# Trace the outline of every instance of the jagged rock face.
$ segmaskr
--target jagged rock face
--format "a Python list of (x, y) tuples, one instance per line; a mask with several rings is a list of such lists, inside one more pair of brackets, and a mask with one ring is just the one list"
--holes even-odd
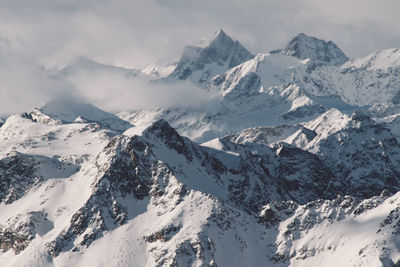
[(399, 168), (397, 167), (400, 160), (400, 145), (389, 129), (377, 124), (367, 116), (362, 114), (353, 114), (346, 127), (324, 138), (311, 146), (310, 150), (317, 154), (325, 163), (330, 165), (332, 170), (339, 179), (348, 194), (362, 198), (368, 198), (378, 194), (384, 190), (387, 190), (392, 193), (397, 192), (399, 188)]
[[(270, 144), (277, 152), (279, 165), (278, 172), (282, 172), (283, 178), (278, 179), (283, 187), (280, 192), (289, 195), (283, 198), (288, 200), (292, 199), (301, 203), (306, 203), (307, 199), (301, 202), (302, 195), (290, 196), (301, 192), (300, 187), (311, 188), (307, 195), (314, 194), (314, 198), (331, 198), (339, 194), (352, 196), (356, 198), (368, 198), (378, 195), (385, 190), (391, 193), (397, 192), (399, 188), (399, 172), (398, 167), (400, 147), (396, 139), (388, 129), (376, 123), (363, 113), (354, 113), (352, 117), (343, 117), (341, 122), (337, 119), (328, 119), (336, 113), (331, 111), (315, 120), (326, 124), (326, 126), (310, 122), (309, 127), (313, 127), (318, 132), (302, 127), (294, 128), (286, 132), (283, 132), (284, 127), (247, 129), (239, 134), (227, 136), (219, 140), (223, 143), (222, 150), (237, 151), (236, 145), (253, 143)], [(299, 147), (291, 147), (278, 141), (283, 141)], [(235, 146), (227, 145), (228, 142), (234, 142)], [(298, 148), (303, 148), (313, 153), (307, 152)], [(330, 123), (338, 123), (336, 127)]]
[(347, 62), (349, 58), (342, 52), (338, 46), (331, 41), (326, 42), (326, 41), (309, 36), (303, 33), (301, 33), (295, 37), (289, 42), (285, 48), (280, 51), (280, 54), (284, 55), (293, 56), (300, 59), (307, 59), (309, 58), (313, 60), (321, 61), (329, 65), (340, 66)]
[(74, 173), (79, 170), (79, 166), (70, 163), (68, 164), (63, 163), (54, 158), (50, 158), (42, 156), (29, 155), (16, 152), (14, 152), (5, 157), (0, 160), (0, 203), (10, 204), (24, 196), (31, 189), (40, 185), (45, 179), (49, 178), (46, 172), (50, 172), (51, 169), (56, 169), (51, 175), (54, 177), (66, 177)]
[[(337, 179), (330, 169), (315, 155), (298, 148), (282, 143), (278, 144), (276, 152), (279, 160), (277, 179), (279, 186), (279, 191), (288, 196), (286, 200), (294, 200), (298, 203), (305, 204), (311, 199), (327, 198), (331, 198), (344, 193), (343, 189), (336, 185)], [(304, 197), (305, 192), (307, 192), (307, 197)]]
[(254, 57), (252, 54), (237, 41), (232, 40), (223, 30), (219, 30), (214, 38), (205, 48), (190, 46), (186, 47), (183, 54), (174, 71), (168, 76), (174, 79), (185, 80), (189, 78), (194, 82), (204, 86), (213, 77)]
[(59, 255), (63, 248), (74, 243), (75, 240), (80, 240), (78, 244), (75, 244), (73, 250), (78, 251), (85, 247), (87, 247), (95, 240), (103, 236), (104, 232), (114, 229), (119, 225), (125, 224), (133, 215), (128, 213), (128, 208), (120, 202), (127, 198), (129, 201), (142, 200), (149, 196), (151, 173), (152, 168), (151, 163), (144, 160), (138, 155), (143, 153), (147, 154), (146, 147), (136, 136), (129, 139), (118, 136), (113, 138), (100, 154), (96, 158), (95, 166), (97, 174), (92, 185), (92, 193), (90, 197), (86, 202), (71, 218), (69, 227), (59, 235), (56, 239), (48, 244), (49, 253), (54, 256)]
[(34, 157), (25, 156), (18, 153), (5, 158), (0, 160), (0, 202), (5, 202), (6, 204), (10, 204), (21, 197), (32, 187), (39, 183), (44, 179), (36, 174), (37, 163), (35, 161)]
[(41, 236), (45, 234), (53, 228), (53, 224), (47, 218), (47, 214), (42, 211), (34, 211), (26, 214), (19, 214), (13, 218), (9, 218), (5, 225), (0, 225), (0, 247), (3, 251), (7, 251), (11, 249), (17, 254), (24, 250), (35, 237), (36, 233)]

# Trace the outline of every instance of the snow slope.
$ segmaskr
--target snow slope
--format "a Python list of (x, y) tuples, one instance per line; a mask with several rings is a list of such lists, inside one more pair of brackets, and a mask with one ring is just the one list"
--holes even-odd
[(361, 68), (371, 70), (377, 70), (388, 71), (390, 67), (393, 69), (400, 66), (400, 48), (392, 48), (394, 49), (379, 50), (365, 57), (351, 60), (342, 66), (344, 68)]

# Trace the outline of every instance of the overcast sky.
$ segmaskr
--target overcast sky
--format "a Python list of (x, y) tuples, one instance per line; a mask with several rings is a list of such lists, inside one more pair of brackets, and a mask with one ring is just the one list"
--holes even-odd
[(301, 32), (335, 42), (350, 57), (364, 56), (375, 50), (396, 47), (400, 47), (400, 36), (398, 28), (400, 24), (400, 0), (394, 0), (249, 0), (84, 0), (0, 0), (0, 70), (3, 81), (0, 87), (0, 106), (6, 105), (4, 98), (18, 98), (22, 93), (35, 100), (30, 105), (46, 98), (51, 90), (65, 90), (63, 85), (50, 84), (53, 89), (38, 89), (46, 87), (46, 83), (33, 69), (38, 66), (49, 68), (63, 66), (77, 56), (82, 55), (104, 63), (141, 68), (151, 63), (176, 61), (185, 45), (196, 44), (203, 38), (222, 28), (254, 53), (266, 52), (284, 46), (292, 37)]

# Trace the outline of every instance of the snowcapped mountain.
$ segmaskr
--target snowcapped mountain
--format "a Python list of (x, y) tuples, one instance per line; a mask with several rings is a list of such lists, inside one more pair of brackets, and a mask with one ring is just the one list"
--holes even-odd
[(252, 56), (238, 41), (234, 41), (221, 30), (203, 47), (189, 47), (169, 76), (156, 66), (137, 72), (100, 64), (84, 59), (62, 71), (67, 79), (84, 71), (88, 76), (99, 70), (120, 75), (146, 75), (147, 81), (170, 85), (170, 79), (191, 81), (213, 96), (203, 107), (174, 107), (161, 109), (128, 111), (115, 115), (78, 99), (56, 99), (25, 113), (9, 116), (4, 122), (0, 120), (0, 266), (274, 266), (398, 266), (400, 262), (400, 185), (399, 74), (397, 66), (397, 50), (392, 49), (374, 53), (362, 59), (349, 60), (335, 44), (301, 34), (296, 37), (281, 51)]
[(139, 75), (142, 73), (141, 70), (136, 69), (132, 69), (116, 66), (99, 63), (91, 59), (82, 56), (78, 57), (69, 64), (60, 70), (56, 75), (56, 77), (66, 77), (78, 74), (81, 72), (95, 72), (95, 71), (99, 72), (103, 71), (103, 72), (119, 74), (125, 75), (127, 77), (134, 77)]
[(174, 64), (160, 65), (152, 64), (146, 67), (142, 70), (143, 73), (151, 76), (155, 78), (165, 78), (168, 76), (176, 69), (177, 63), (172, 63)]
[(400, 48), (393, 48), (395, 49), (379, 50), (365, 57), (351, 60), (344, 65), (343, 68), (353, 68), (373, 70), (378, 70), (387, 71), (391, 68), (392, 70), (400, 66)]
[[(318, 83), (314, 82), (314, 73), (309, 71), (314, 65), (305, 61), (289, 56), (266, 54), (261, 54), (233, 68), (222, 74), (216, 76), (209, 81), (207, 89), (211, 94), (218, 96), (218, 104), (204, 110), (194, 109), (163, 109), (147, 111), (141, 110), (130, 113), (120, 113), (121, 118), (129, 121), (133, 124), (138, 125), (159, 119), (165, 119), (183, 135), (200, 142), (204, 142), (219, 136), (236, 132), (250, 127), (265, 126), (271, 126), (283, 124), (304, 122), (316, 117), (331, 108), (336, 108), (346, 112), (351, 112), (355, 107), (344, 102), (338, 91), (332, 90), (329, 78)], [(318, 75), (322, 75), (322, 68), (331, 66), (324, 65), (317, 69)], [(324, 93), (323, 88), (327, 88)]]
[(336, 44), (331, 41), (326, 42), (326, 41), (301, 33), (290, 41), (284, 49), (276, 50), (270, 52), (273, 54), (278, 54), (295, 57), (299, 59), (309, 59), (317, 61), (321, 61), (329, 65), (336, 66), (340, 66), (349, 60), (349, 59)]
[(115, 115), (104, 111), (88, 103), (81, 102), (75, 99), (59, 98), (46, 103), (42, 108), (31, 110), (28, 114), (33, 119), (40, 122), (45, 123), (58, 124), (75, 122), (90, 123), (90, 122), (97, 123), (102, 127), (118, 131), (123, 131), (133, 126), (129, 123), (122, 120)]
[[(318, 155), (281, 142), (272, 147), (259, 143), (236, 143), (222, 138), (219, 147), (211, 144), (201, 146), (181, 136), (164, 121), (158, 121), (146, 128), (133, 127), (120, 136), (86, 123), (73, 123), (53, 125), (37, 122), (28, 117), (13, 115), (0, 129), (2, 151), (12, 151), (1, 160), (1, 169), (8, 174), (2, 185), (5, 196), (2, 204), (0, 240), (3, 251), (1, 255), (2, 265), (8, 266), (29, 265), (33, 266), (52, 265), (60, 266), (93, 264), (154, 265), (176, 264), (180, 265), (251, 264), (286, 265), (293, 259), (304, 265), (327, 252), (340, 253), (341, 236), (316, 251), (314, 242), (305, 247), (300, 245), (313, 235), (326, 234), (320, 228), (329, 230), (330, 225), (361, 218), (370, 218), (368, 233), (381, 229), (382, 233), (356, 246), (357, 252), (366, 246), (373, 250), (373, 242), (382, 242), (389, 234), (388, 229), (397, 221), (387, 220), (395, 206), (397, 195), (385, 201), (389, 192), (363, 201), (359, 200), (359, 192), (340, 184), (342, 176), (335, 176), (334, 167), (325, 164)], [(357, 257), (359, 261), (377, 261), (387, 250), (378, 250), (367, 258)], [(49, 132), (53, 135), (45, 141), (38, 140)], [(348, 197), (336, 197), (338, 192), (351, 195)], [(73, 143), (70, 148), (60, 145), (65, 142)], [(380, 179), (370, 179), (371, 187)], [(10, 140), (10, 134), (21, 133)], [(392, 144), (392, 151), (400, 149)], [(354, 240), (360, 237), (353, 233)], [(92, 257), (101, 253), (103, 257)], [(15, 190), (14, 184), (21, 185)], [(228, 257), (233, 251), (235, 256)], [(314, 213), (305, 213), (311, 209)]]
[(205, 86), (210, 79), (216, 75), (222, 73), (231, 68), (252, 58), (254, 56), (237, 41), (235, 41), (230, 37), (221, 29), (215, 34), (214, 38), (207, 42), (203, 42), (203, 47), (189, 46), (186, 47), (175, 69), (168, 77), (173, 79), (184, 80), (188, 79), (201, 86)]

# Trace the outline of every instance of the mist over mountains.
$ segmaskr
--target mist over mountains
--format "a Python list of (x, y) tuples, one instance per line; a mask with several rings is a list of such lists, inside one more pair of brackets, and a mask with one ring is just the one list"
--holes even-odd
[[(198, 46), (186, 46), (177, 60), (164, 64), (150, 64), (144, 68), (130, 68), (101, 63), (86, 57), (79, 57), (61, 68), (43, 69), (28, 62), (32, 69), (27, 79), (36, 88), (54, 85), (52, 101), (45, 101), (47, 91), (31, 91), (42, 94), (44, 104), (0, 119), (0, 266), (333, 266), (397, 266), (400, 261), (399, 233), (400, 177), (400, 101), (400, 55), (397, 48), (380, 50), (360, 58), (351, 59), (334, 43), (301, 32), (280, 49), (255, 54), (220, 28), (210, 40)], [(21, 104), (9, 97), (10, 106)], [(5, 66), (23, 66), (22, 61)]]

